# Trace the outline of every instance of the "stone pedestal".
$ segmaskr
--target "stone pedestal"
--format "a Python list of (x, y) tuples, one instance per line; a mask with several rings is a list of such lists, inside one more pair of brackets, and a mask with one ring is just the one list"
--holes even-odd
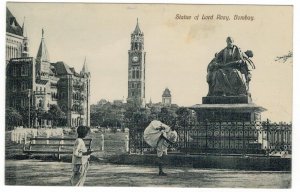
[(247, 96), (207, 96), (202, 98), (202, 103), (205, 104), (241, 104), (252, 103), (252, 101), (251, 97)]
[(195, 105), (190, 108), (197, 112), (198, 118), (201, 121), (206, 121), (204, 120), (213, 121), (261, 121), (261, 112), (265, 111), (266, 109), (253, 103), (251, 97), (243, 95), (241, 96), (207, 96), (202, 98), (202, 104)]
[(253, 103), (241, 103), (243, 104), (237, 103), (239, 104), (200, 104), (192, 106), (191, 109), (195, 110), (198, 116), (198, 120), (203, 121), (207, 120), (210, 121), (260, 121), (261, 116), (261, 112), (267, 110), (262, 107), (258, 106)]

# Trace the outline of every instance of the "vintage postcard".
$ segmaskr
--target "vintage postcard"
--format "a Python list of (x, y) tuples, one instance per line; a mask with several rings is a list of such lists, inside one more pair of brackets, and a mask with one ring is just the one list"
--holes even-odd
[(160, 4), (58, 3), (6, 2), (5, 67), (5, 186), (88, 186), (111, 187), (169, 187), (192, 188), (291, 188), (292, 136), (293, 50), (293, 5), (244, 5)]

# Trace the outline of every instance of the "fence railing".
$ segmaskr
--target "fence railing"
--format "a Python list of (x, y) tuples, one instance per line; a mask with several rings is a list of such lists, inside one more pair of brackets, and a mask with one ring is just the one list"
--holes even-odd
[[(186, 122), (181, 125), (179, 125), (175, 128), (178, 134), (178, 141), (170, 148), (175, 152), (190, 154), (212, 153), (231, 154), (268, 154), (273, 151), (284, 151), (287, 153), (291, 154), (292, 144), (292, 124), (282, 123), (277, 124), (267, 121), (265, 122)], [(139, 126), (133, 124), (130, 128), (130, 153), (141, 153), (150, 152), (155, 150), (143, 141), (143, 129)]]

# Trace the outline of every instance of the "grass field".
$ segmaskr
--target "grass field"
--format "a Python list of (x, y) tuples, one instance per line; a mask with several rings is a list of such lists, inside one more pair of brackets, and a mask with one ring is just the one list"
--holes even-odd
[[(104, 135), (104, 151), (98, 152), (93, 153), (93, 156), (97, 158), (102, 159), (112, 155), (120, 154), (125, 153), (125, 136), (129, 133), (119, 132), (114, 133), (110, 132), (105, 132)], [(24, 155), (22, 151), (23, 147), (23, 144), (17, 144), (13, 142), (10, 141), (10, 132), (6, 132), (5, 141), (5, 149), (6, 159), (23, 158), (20, 156)], [(91, 148), (93, 149), (91, 150), (100, 150), (102, 147), (102, 139), (101, 134), (103, 133), (90, 133), (87, 138), (91, 138), (93, 139)], [(76, 134), (75, 133), (71, 133), (69, 134), (65, 134), (64, 137), (67, 138), (76, 138)], [(67, 147), (64, 149), (67, 150), (71, 150), (72, 146), (67, 149)], [(34, 155), (37, 156), (44, 156), (42, 155)], [(44, 141), (39, 141), (42, 142), (46, 142)]]

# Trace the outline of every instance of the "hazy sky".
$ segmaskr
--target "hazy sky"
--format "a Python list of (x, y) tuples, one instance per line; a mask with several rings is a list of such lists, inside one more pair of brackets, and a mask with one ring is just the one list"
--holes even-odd
[[(127, 98), (127, 83), (128, 51), (130, 44), (130, 35), (136, 26), (136, 18), (138, 17), (141, 30), (144, 32), (146, 57), (146, 101), (151, 98), (153, 102), (160, 102), (163, 90), (167, 87), (171, 90), (173, 102), (183, 106), (189, 106), (201, 103), (201, 98), (207, 95), (208, 87), (206, 80), (206, 71), (207, 65), (216, 53), (226, 46), (225, 40), (227, 36), (232, 36), (239, 47), (245, 51), (249, 49), (254, 52), (253, 60), (257, 67), (252, 73), (252, 80), (250, 84), (250, 90), (254, 102), (269, 110), (263, 113), (263, 119), (269, 118), (273, 121), (292, 121), (292, 63), (283, 63), (273, 62), (276, 56), (285, 54), (292, 49), (292, 6), (273, 6), (191, 5), (125, 4), (107, 4), (19, 3), (8, 3), (7, 6), (15, 16), (21, 25), (25, 15), (28, 35), (30, 42), (30, 50), (31, 56), (36, 56), (41, 36), (41, 29), (44, 28), (46, 42), (51, 62), (63, 61), (77, 70), (81, 70), (85, 56), (87, 58), (88, 66), (92, 76), (91, 83), (91, 103), (94, 104), (102, 98), (110, 100)], [(246, 16), (254, 16), (254, 21), (234, 20), (234, 15)], [(191, 16), (191, 20), (175, 20), (176, 14), (187, 15)], [(216, 20), (217, 14), (229, 16), (230, 21), (222, 21)], [(202, 15), (214, 15), (214, 20), (201, 20)], [(194, 16), (199, 14), (199, 20), (194, 20)]]

